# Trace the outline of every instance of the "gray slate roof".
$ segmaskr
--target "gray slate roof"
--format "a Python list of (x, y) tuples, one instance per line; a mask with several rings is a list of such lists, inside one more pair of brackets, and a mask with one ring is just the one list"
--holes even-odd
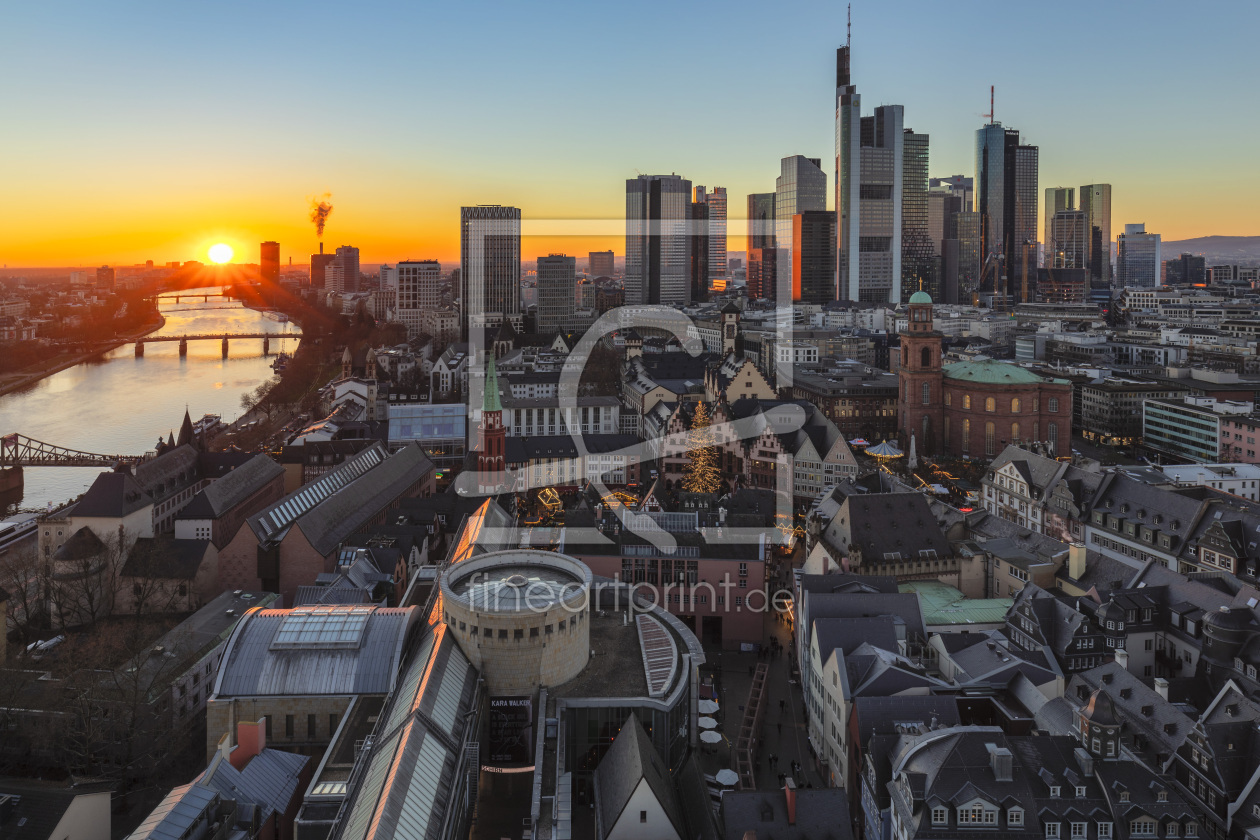
[(403, 645), (408, 630), (418, 618), (418, 608), (350, 607), (320, 607), (335, 611), (370, 609), (359, 647), (355, 648), (310, 646), (272, 649), (277, 633), (294, 609), (252, 609), (238, 624), (222, 660), (214, 692), (216, 697), (340, 695), (385, 694), (391, 690), (397, 677)]
[(641, 781), (645, 779), (653, 794), (680, 837), (686, 837), (686, 826), (668, 770), (636, 716), (632, 712), (596, 769), (594, 779), (598, 825), (605, 834), (615, 825)]
[(845, 788), (800, 789), (796, 791), (796, 824), (789, 824), (784, 791), (741, 791), (729, 792), (723, 796), (723, 837), (727, 840), (744, 840), (745, 832), (752, 831), (758, 840), (852, 840), (853, 836)]
[(266, 455), (258, 454), (244, 464), (211, 483), (196, 495), (178, 515), (177, 519), (210, 519), (217, 518), (241, 503), (267, 483), (284, 474), (284, 468)]

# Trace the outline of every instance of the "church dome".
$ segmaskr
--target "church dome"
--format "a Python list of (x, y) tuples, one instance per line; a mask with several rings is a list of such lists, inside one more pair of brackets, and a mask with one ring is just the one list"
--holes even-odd
[(926, 291), (919, 290), (912, 295), (909, 300), (909, 304), (932, 304), (933, 302), (931, 297)]

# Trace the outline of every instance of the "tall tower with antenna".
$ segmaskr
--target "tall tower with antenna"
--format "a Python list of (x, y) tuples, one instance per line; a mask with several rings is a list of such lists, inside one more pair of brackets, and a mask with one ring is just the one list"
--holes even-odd
[(855, 300), (858, 274), (860, 212), (859, 207), (861, 171), (861, 98), (851, 80), (851, 8), (850, 4), (846, 30), (846, 45), (837, 49), (836, 107), (835, 116), (835, 206), (837, 215), (836, 234), (836, 278), (837, 298)]

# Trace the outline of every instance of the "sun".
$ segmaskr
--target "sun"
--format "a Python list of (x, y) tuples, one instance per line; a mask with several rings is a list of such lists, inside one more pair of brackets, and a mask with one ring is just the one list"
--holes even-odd
[(224, 264), (230, 261), (234, 254), (233, 249), (228, 245), (224, 243), (219, 243), (210, 247), (208, 253), (209, 258), (216, 264)]

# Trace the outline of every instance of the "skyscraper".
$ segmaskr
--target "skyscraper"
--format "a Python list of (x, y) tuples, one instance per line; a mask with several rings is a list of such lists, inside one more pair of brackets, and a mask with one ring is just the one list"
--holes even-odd
[(1069, 211), (1076, 210), (1075, 197), (1075, 189), (1064, 187), (1045, 188), (1044, 234), (1042, 241), (1045, 251), (1045, 265), (1051, 265), (1052, 221), (1056, 213), (1067, 210)]
[(747, 195), (747, 249), (774, 248), (776, 244), (775, 227), (776, 220), (775, 209), (775, 193), (761, 193)]
[(539, 333), (547, 334), (563, 330), (566, 321), (574, 314), (576, 289), (576, 262), (575, 257), (558, 254), (553, 254), (537, 259), (537, 283), (538, 301), (536, 315), (536, 328)]
[(749, 300), (764, 299), (774, 301), (777, 290), (777, 255), (775, 247), (750, 247), (747, 251), (746, 287)]
[[(691, 203), (689, 207), (689, 253), (688, 276), (691, 301), (707, 301), (708, 297), (710, 270), (709, 260), (710, 256), (709, 205), (700, 199)], [(696, 194), (699, 199), (703, 197), (703, 187), (699, 187)]]
[(781, 175), (776, 180), (775, 202), (777, 259), (776, 279), (779, 288), (774, 299), (782, 304), (790, 301), (790, 282), (792, 266), (791, 251), (793, 217), (799, 213), (826, 209), (826, 175), (821, 168), (821, 160), (796, 155), (781, 159)]
[(1110, 184), (1094, 184), (1081, 186), (1079, 192), (1080, 202), (1079, 209), (1085, 213), (1088, 236), (1086, 265), (1091, 285), (1109, 287), (1113, 276), (1111, 254), (1112, 237), (1111, 232), (1111, 204), (1112, 190)]
[(687, 229), (691, 200), (691, 182), (672, 173), (671, 175), (642, 175), (626, 181), (626, 263), (624, 289), (627, 304), (677, 304), (690, 302), (689, 262), (690, 240)]
[(614, 272), (614, 252), (610, 250), (607, 251), (589, 252), (589, 272), (592, 277), (611, 277)]
[(461, 322), (464, 337), (483, 348), (484, 329), (518, 317), (520, 312), (520, 244), (521, 212), (519, 208), (495, 205), (461, 207), (461, 263), (460, 267), (461, 303)]
[(115, 281), (115, 269), (109, 266), (101, 266), (96, 271), (96, 288), (113, 289)]
[(319, 252), (310, 256), (310, 288), (321, 290), (326, 286), (326, 268), (335, 258), (335, 254), (325, 254), (324, 245), (321, 241), (319, 247)]
[(973, 210), (974, 190), (974, 179), (961, 175), (933, 178), (929, 179), (929, 190), (933, 192), (944, 192), (958, 197), (961, 202), (961, 210)]
[[(336, 275), (340, 282), (334, 281), (337, 286), (336, 291), (347, 292), (358, 292), (360, 271), (359, 248), (352, 246), (338, 246), (333, 261), (329, 267), (336, 266)], [(328, 276), (326, 268), (326, 277)]]
[(928, 226), (929, 156), (929, 136), (905, 128), (903, 135), (901, 210), (901, 276), (896, 299), (888, 302), (905, 302), (915, 291), (924, 290), (937, 300), (942, 300), (938, 286), (939, 264), (935, 258), (938, 254), (939, 242), (933, 242)]
[[(1038, 147), (1021, 144), (1018, 130), (1006, 128), (995, 121), (976, 131), (976, 209), (980, 214), (985, 283), (1000, 293), (1017, 293), (1026, 282), (1030, 281), (1035, 267), (1038, 232)], [(1025, 253), (1029, 255), (1029, 277), (1024, 277)]]
[(807, 303), (825, 304), (836, 300), (835, 273), (835, 255), (836, 215), (828, 211), (807, 211), (793, 217), (792, 260), (792, 299)]
[[(841, 300), (900, 303), (904, 276), (911, 274), (916, 291), (920, 277), (930, 273), (931, 246), (927, 233), (927, 161), (928, 137), (904, 130), (904, 108), (899, 105), (879, 106), (872, 116), (862, 117), (860, 96), (852, 83), (849, 46), (837, 49), (835, 136), (835, 187), (837, 223), (836, 285)], [(903, 268), (904, 210), (911, 210), (913, 265)], [(914, 173), (908, 192), (903, 177), (908, 158)]]
[[(1071, 209), (1059, 209), (1047, 220), (1044, 267), (1055, 269), (1086, 269), (1088, 236), (1086, 222), (1086, 215), (1083, 211)], [(1047, 195), (1047, 212), (1051, 205)]]
[(707, 265), (711, 277), (725, 277), (727, 273), (727, 192), (725, 187), (715, 187), (710, 190), (698, 185), (695, 189), (695, 201), (706, 204), (708, 224), (708, 248)]
[(271, 284), (273, 287), (279, 283), (280, 273), (280, 258), (279, 243), (272, 241), (267, 241), (260, 244), (260, 277), (264, 284)]
[(840, 297), (849, 300), (857, 300), (856, 282), (859, 272), (859, 244), (861, 149), (861, 99), (850, 79), (850, 51), (847, 45), (837, 49), (836, 107), (835, 120), (835, 206), (837, 217), (837, 289)]
[(1161, 285), (1161, 235), (1146, 232), (1144, 224), (1138, 224), (1126, 224), (1124, 233), (1118, 236), (1117, 270), (1116, 274), (1117, 286), (1121, 288), (1138, 287), (1153, 287)]
[(388, 273), (382, 266), (382, 284), (388, 279), (396, 285), (395, 311), (397, 320), (407, 326), (409, 338), (420, 332), (424, 312), (437, 309), (441, 302), (440, 286), (441, 266), (437, 260), (408, 261), (400, 262)]

